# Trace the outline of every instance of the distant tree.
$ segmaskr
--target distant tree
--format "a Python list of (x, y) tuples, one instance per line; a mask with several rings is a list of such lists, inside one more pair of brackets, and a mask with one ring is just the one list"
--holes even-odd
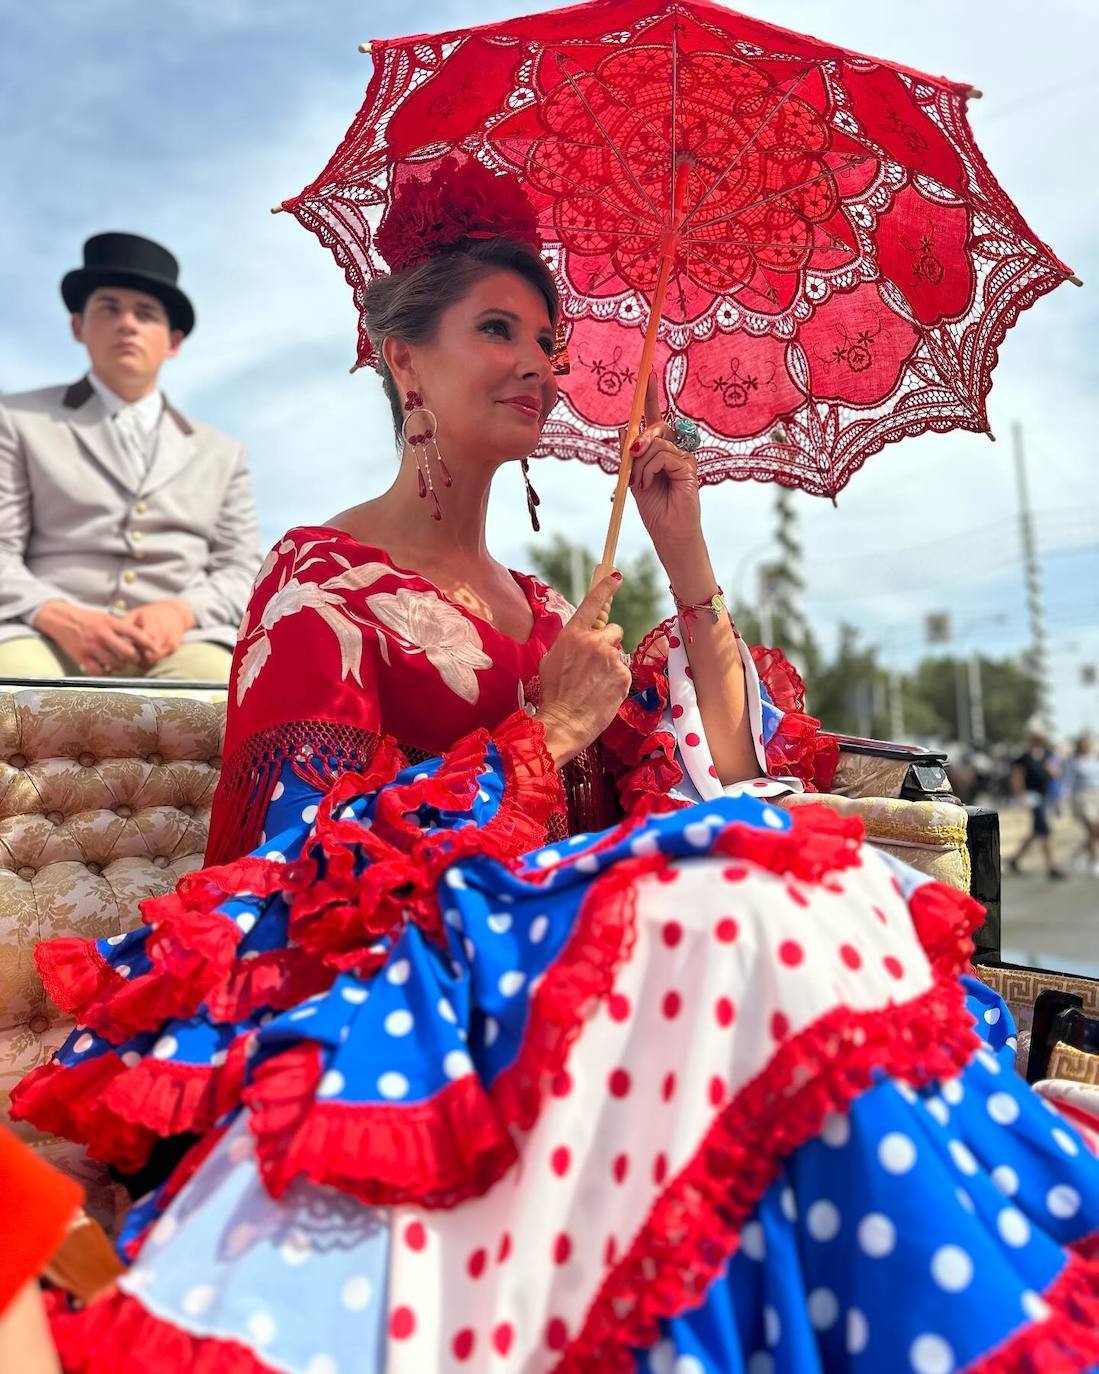
[(808, 709), (832, 731), (888, 739), (889, 721), (887, 674), (878, 661), (878, 648), (872, 645), (863, 646), (859, 642), (859, 632), (850, 624), (841, 624), (836, 655), (832, 661), (819, 663), (809, 683)]
[[(980, 664), (986, 740), (991, 744), (1019, 741), (1025, 734), (1027, 723), (1037, 710), (1037, 689), (1033, 678), (1017, 660), (1012, 658), (992, 659), (981, 657)], [(960, 740), (968, 737), (968, 721), (959, 719), (959, 706), (963, 713), (969, 713), (968, 664), (952, 657), (924, 658), (916, 669), (912, 679), (912, 696), (922, 700), (935, 715), (939, 723), (938, 733), (945, 739)]]
[[(670, 612), (670, 603), (666, 593), (666, 581), (661, 567), (651, 552), (644, 551), (634, 559), (619, 559), (618, 566), (624, 582), (614, 598), (612, 613), (614, 621), (624, 627), (623, 645), (631, 652), (644, 636)], [(539, 576), (571, 600), (575, 600), (577, 591), (586, 591), (588, 578), (598, 559), (592, 552), (557, 534), (550, 542), (529, 546), (528, 553), (529, 561)], [(574, 589), (574, 571), (578, 564), (582, 571), (582, 586)]]

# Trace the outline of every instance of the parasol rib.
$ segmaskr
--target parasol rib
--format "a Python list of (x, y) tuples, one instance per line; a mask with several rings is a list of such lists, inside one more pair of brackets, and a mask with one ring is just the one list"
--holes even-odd
[(659, 210), (634, 174), (623, 154), (589, 103), (572, 74), (564, 67), (563, 58), (558, 60), (563, 74), (604, 139), (631, 183), (649, 206), (655, 216), (659, 217)]
[(808, 74), (811, 68), (806, 68), (798, 77), (794, 83), (784, 94), (782, 98), (758, 127), (746, 143), (742, 146), (719, 176), (712, 184), (684, 220), (684, 228), (688, 226), (700, 209), (715, 192), (739, 163), (743, 157), (770, 123), (781, 110)]
[(845, 170), (849, 167), (870, 159), (875, 155), (867, 153), (863, 155), (846, 155), (842, 167), (838, 169), (830, 167), (817, 175), (802, 182), (783, 188), (779, 191), (741, 207), (725, 215), (695, 225), (695, 229), (699, 230), (727, 222), (754, 209), (767, 205), (798, 190), (803, 189), (829, 177), (834, 176), (837, 170)]
[[(582, 194), (590, 196), (595, 199), (601, 199), (605, 192), (605, 187), (603, 192), (578, 182), (555, 167), (548, 170), (548, 175), (563, 181)], [(646, 219), (636, 212), (622, 207), (617, 207), (625, 214), (644, 227), (644, 231), (654, 235), (658, 232), (658, 219)], [(502, 139), (494, 138), (484, 138), (482, 143), (502, 146), (510, 142), (519, 142), (519, 139), (506, 137)], [(654, 216), (658, 216), (655, 205), (653, 207)]]

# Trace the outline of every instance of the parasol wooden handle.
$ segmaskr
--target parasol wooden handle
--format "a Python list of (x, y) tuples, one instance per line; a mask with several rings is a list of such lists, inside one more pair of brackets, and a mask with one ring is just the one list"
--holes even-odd
[[(593, 573), (591, 586), (613, 569), (632, 468), (631, 448), (640, 433), (649, 376), (651, 372), (663, 306), (678, 243), (678, 230), (683, 218), (688, 174), (694, 159), (684, 153), (677, 162), (671, 222), (662, 247), (659, 272), (650, 307), (650, 314), (641, 356), (629, 420), (622, 441), (618, 476), (602, 558)], [(608, 622), (609, 609), (601, 614), (597, 627), (605, 626)]]

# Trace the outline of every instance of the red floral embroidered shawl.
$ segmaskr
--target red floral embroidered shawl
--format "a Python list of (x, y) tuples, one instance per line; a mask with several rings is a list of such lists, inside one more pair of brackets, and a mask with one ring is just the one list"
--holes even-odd
[[(550, 793), (546, 839), (610, 825), (646, 797), (670, 806), (669, 791), (682, 779), (672, 734), (659, 728), (667, 694), (661, 634), (650, 635), (634, 656), (634, 690), (602, 738), (558, 774), (544, 748), (541, 725), (529, 718), (538, 700), (538, 666), (573, 609), (556, 591), (532, 576), (513, 573), (535, 616), (529, 638), (521, 644), (451, 600), (420, 574), (397, 567), (385, 552), (329, 527), (300, 527), (290, 530), (263, 561), (244, 617), (233, 662), (222, 775), (214, 803), (206, 862), (229, 862), (257, 845), (271, 793), (284, 764), (325, 789), (343, 772), (367, 768), (383, 737), (393, 737), (410, 763), (444, 753), (472, 731), (507, 732), (510, 758), (522, 758), (530, 777), (541, 777)], [(781, 733), (767, 748), (778, 770), (819, 786), (833, 754), (816, 721), (801, 712), (801, 681), (776, 650), (756, 657), (775, 704), (787, 712)]]

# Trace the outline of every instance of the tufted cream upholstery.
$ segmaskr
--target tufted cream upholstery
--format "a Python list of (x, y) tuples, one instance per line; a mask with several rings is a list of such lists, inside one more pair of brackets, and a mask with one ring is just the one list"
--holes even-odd
[[(101, 939), (134, 926), (140, 900), (170, 890), (178, 877), (200, 866), (219, 765), (225, 706), (177, 696), (149, 697), (104, 690), (80, 691), (35, 689), (0, 693), (0, 1108), (19, 1077), (49, 1056), (72, 1026), (45, 997), (33, 966), (33, 949), (38, 940), (72, 935)], [(91, 1209), (102, 1217), (114, 1204), (102, 1171), (81, 1160), (80, 1152), (63, 1142), (36, 1140), (37, 1146), (54, 1162), (80, 1177), (90, 1191)]]

